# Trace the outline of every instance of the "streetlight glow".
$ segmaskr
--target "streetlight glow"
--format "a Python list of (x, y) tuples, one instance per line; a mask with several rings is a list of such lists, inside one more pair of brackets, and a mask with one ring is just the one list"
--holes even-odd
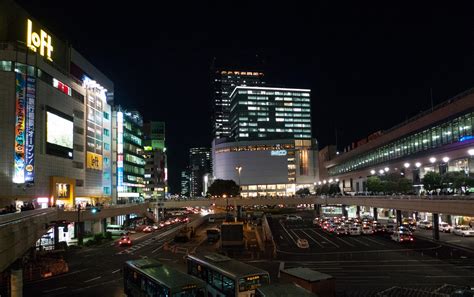
[(445, 156), (447, 157), (443, 157), (442, 161), (443, 159), (443, 162), (447, 163), (449, 161), (449, 157)]
[(421, 167), (421, 163), (420, 162), (416, 162), (415, 165), (417, 168)]
[(329, 183), (332, 183), (333, 181), (333, 179), (329, 179)]
[(468, 152), (468, 153), (470, 156), (474, 156), (474, 147), (473, 149), (469, 149)]
[(430, 163), (435, 163), (437, 159), (434, 157), (432, 157), (429, 159)]
[(334, 180), (337, 182), (339, 182), (339, 179)]
[(410, 163), (404, 163), (404, 167), (407, 168), (411, 167), (410, 166)]
[(322, 184), (321, 181), (318, 181), (318, 185), (321, 185)]
[(325, 180), (323, 180), (323, 184), (326, 184), (328, 182)]
[(373, 175), (377, 172), (376, 171), (372, 169), (370, 172), (372, 176)]
[(384, 170), (386, 172), (390, 171), (389, 170), (389, 167), (385, 167)]
[(381, 168), (379, 171), (380, 174), (383, 174), (384, 172), (383, 168), (382, 170)]

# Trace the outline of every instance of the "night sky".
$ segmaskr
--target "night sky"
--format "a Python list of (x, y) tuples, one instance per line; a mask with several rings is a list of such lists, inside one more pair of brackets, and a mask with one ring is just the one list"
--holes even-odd
[(138, 109), (146, 120), (161, 120), (166, 122), (171, 192), (179, 192), (179, 174), (186, 164), (188, 148), (194, 146), (211, 146), (211, 105), (209, 79), (209, 69), (213, 58), (224, 64), (248, 64), (256, 54), (263, 60), (268, 84), (282, 86), (312, 89), (312, 116), (313, 134), (323, 146), (336, 141), (335, 132), (337, 128), (339, 148), (378, 130), (389, 128), (431, 107), (430, 87), (434, 105), (474, 86), (474, 4), (467, 2), (457, 3), (445, 2), (443, 6), (430, 2), (396, 6), (382, 1), (370, 3), (327, 1), (332, 3), (304, 4), (289, 1), (279, 4), (275, 1), (125, 1), (44, 1), (20, 0), (20, 4), (53, 33), (70, 41), (76, 49), (115, 83), (115, 102), (129, 109)]

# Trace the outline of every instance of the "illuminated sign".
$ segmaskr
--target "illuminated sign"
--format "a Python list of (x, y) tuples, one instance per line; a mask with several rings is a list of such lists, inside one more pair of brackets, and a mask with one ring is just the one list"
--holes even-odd
[(182, 290), (187, 290), (196, 288), (198, 286), (195, 284), (188, 284), (190, 285), (186, 285), (182, 287)]
[(25, 182), (31, 183), (34, 182), (34, 159), (35, 155), (34, 153), (35, 145), (34, 141), (35, 133), (35, 110), (36, 88), (36, 78), (34, 77), (28, 76), (26, 80), (26, 127), (25, 131), (26, 135), (25, 156)]
[(20, 73), (16, 73), (16, 96), (15, 119), (15, 123), (14, 160), (14, 164), (13, 183), (25, 183), (25, 151), (26, 137), (25, 133), (26, 111), (25, 84), (25, 75)]
[(251, 281), (260, 279), (260, 276), (258, 275), (254, 276), (252, 276), (246, 277), (247, 282), (248, 281)]
[(102, 155), (90, 152), (87, 152), (87, 168), (97, 170), (102, 170), (102, 163), (103, 165), (102, 159)]
[(29, 18), (27, 21), (27, 45), (33, 52), (37, 52), (38, 48), (40, 56), (46, 57), (49, 61), (53, 61), (52, 56), (53, 49), (51, 36), (41, 29), (39, 34), (33, 31), (33, 26), (32, 22)]
[(71, 187), (70, 184), (66, 183), (56, 183), (56, 195), (58, 199), (66, 199), (70, 198), (70, 191)]
[(287, 155), (287, 151), (285, 150), (272, 150), (271, 152), (271, 156), (285, 156)]
[(53, 86), (65, 94), (71, 96), (72, 94), (71, 88), (69, 86), (54, 78), (53, 79)]
[(123, 157), (123, 113), (121, 112), (117, 112), (117, 191), (120, 192), (124, 192), (123, 177), (124, 170)]

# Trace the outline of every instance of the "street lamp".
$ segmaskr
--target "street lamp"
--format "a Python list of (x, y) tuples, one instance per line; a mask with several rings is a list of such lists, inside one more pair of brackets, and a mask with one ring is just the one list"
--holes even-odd
[(390, 171), (389, 170), (389, 167), (385, 167), (384, 170), (386, 172)]
[(240, 182), (241, 184), (240, 178), (241, 174), (242, 166), (236, 166), (235, 168), (238, 173), (238, 181), (239, 189), (240, 191), (240, 185), (241, 187)]
[(447, 157), (443, 157), (443, 159), (442, 159), (444, 163), (447, 163), (449, 161), (449, 157), (445, 156)]
[(416, 162), (415, 165), (417, 168), (421, 167), (421, 163), (420, 162)]
[(384, 174), (384, 170), (382, 169), (380, 169), (379, 172), (381, 175)]
[(410, 167), (410, 163), (404, 163), (404, 167), (408, 169)]
[(376, 171), (372, 169), (370, 172), (371, 175), (375, 175)]
[(474, 149), (469, 149), (468, 152), (468, 153), (472, 158), (474, 155)]
[(437, 159), (435, 157), (431, 157), (429, 160), (431, 164), (432, 162), (432, 164), (436, 162)]

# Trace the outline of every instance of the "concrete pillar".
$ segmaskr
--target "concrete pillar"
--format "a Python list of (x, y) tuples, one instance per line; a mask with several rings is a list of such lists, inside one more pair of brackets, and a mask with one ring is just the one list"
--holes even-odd
[(320, 217), (321, 215), (321, 205), (319, 204), (314, 204), (314, 216), (316, 217)]
[(439, 215), (437, 213), (433, 213), (433, 223), (432, 221), (433, 229), (433, 239), (435, 240), (439, 240)]
[(402, 222), (402, 214), (401, 210), (396, 210), (396, 214), (397, 226), (400, 226)]
[(378, 210), (375, 206), (373, 209), (373, 216), (375, 221), (379, 220), (378, 219)]
[(94, 234), (98, 234), (103, 233), (103, 229), (102, 222), (100, 221), (93, 221), (92, 224), (92, 233)]
[(345, 205), (340, 206), (342, 207), (342, 215), (347, 218), (348, 216), (347, 206)]
[(55, 223), (53, 227), (53, 236), (55, 250), (58, 246), (59, 240), (59, 227), (57, 223)]
[(360, 217), (360, 207), (358, 204), (356, 207), (356, 216), (359, 217)]
[(452, 220), (452, 216), (450, 215), (446, 215), (446, 222), (451, 225), (453, 225)]
[(84, 222), (75, 223), (79, 226), (77, 226), (77, 239), (78, 245), (83, 245), (84, 229)]
[(104, 234), (106, 233), (107, 225), (107, 219), (105, 218), (103, 219), (101, 219), (102, 231), (103, 235)]
[(22, 297), (23, 295), (23, 271), (21, 267), (15, 267), (17, 268), (12, 268), (10, 274), (10, 279), (11, 297)]
[(418, 211), (416, 211), (415, 214), (415, 220), (418, 221)]

